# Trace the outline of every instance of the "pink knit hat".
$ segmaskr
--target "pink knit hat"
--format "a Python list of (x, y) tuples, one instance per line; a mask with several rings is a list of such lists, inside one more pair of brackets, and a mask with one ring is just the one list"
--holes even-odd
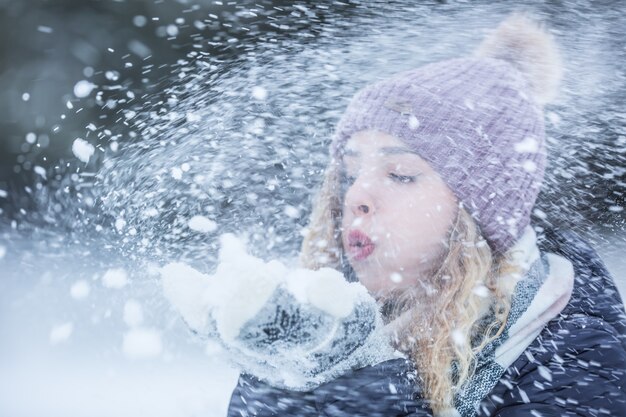
[(513, 245), (529, 222), (531, 211), (542, 183), (546, 161), (543, 107), (555, 95), (562, 73), (558, 52), (552, 37), (524, 15), (514, 14), (504, 21), (481, 45), (473, 57), (453, 59), (427, 65), (367, 86), (354, 96), (337, 126), (331, 150), (335, 156), (340, 156), (343, 146), (352, 135), (362, 130), (377, 130), (397, 137), (431, 164), (477, 222), (484, 236), (494, 251), (502, 254)]

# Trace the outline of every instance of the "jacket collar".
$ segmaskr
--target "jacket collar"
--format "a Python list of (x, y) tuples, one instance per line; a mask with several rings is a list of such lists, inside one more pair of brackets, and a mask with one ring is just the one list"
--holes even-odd
[(455, 397), (455, 409), (449, 410), (451, 415), (464, 416), (475, 416), (475, 408), (492, 389), (506, 370), (528, 347), (536, 338), (548, 322), (560, 314), (570, 300), (574, 282), (574, 272), (572, 263), (565, 258), (554, 254), (541, 254), (537, 246), (536, 234), (532, 228), (528, 227), (523, 235), (510, 251), (510, 255), (518, 268), (514, 273), (499, 277), (510, 282), (512, 288), (512, 300), (510, 313), (503, 333), (485, 346), (477, 356), (476, 371)]
[[(496, 362), (505, 369), (515, 361), (538, 335), (548, 322), (557, 316), (564, 309), (571, 297), (574, 283), (574, 272), (572, 263), (564, 257), (550, 253), (545, 254), (542, 260), (536, 241), (536, 235), (532, 227), (528, 226), (523, 236), (512, 249), (511, 255), (514, 261), (523, 273), (511, 277), (516, 283), (513, 295), (513, 303), (525, 297), (529, 282), (525, 281), (539, 280), (538, 287), (530, 302), (525, 306), (521, 306), (523, 311), (512, 317), (507, 325), (507, 338), (496, 348), (495, 355)], [(537, 276), (539, 272), (543, 277)]]

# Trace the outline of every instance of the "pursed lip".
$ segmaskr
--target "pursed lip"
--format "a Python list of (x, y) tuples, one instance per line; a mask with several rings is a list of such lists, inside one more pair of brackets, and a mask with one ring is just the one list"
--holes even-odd
[(351, 230), (348, 235), (348, 249), (349, 253), (354, 260), (362, 260), (368, 257), (374, 250), (375, 246), (371, 239), (364, 233), (359, 230)]

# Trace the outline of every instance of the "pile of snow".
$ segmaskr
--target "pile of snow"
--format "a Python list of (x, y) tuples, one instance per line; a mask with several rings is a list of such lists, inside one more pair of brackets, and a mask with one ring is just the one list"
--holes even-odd
[(337, 318), (343, 318), (349, 315), (359, 298), (369, 298), (367, 291), (360, 283), (347, 283), (342, 274), (333, 269), (325, 268), (315, 271), (300, 268), (290, 269), (276, 259), (267, 262), (247, 254), (245, 245), (232, 234), (221, 235), (220, 263), (213, 275), (202, 274), (184, 263), (170, 263), (161, 270), (163, 286), (166, 297), (176, 307), (190, 327), (201, 333), (207, 332), (209, 314), (215, 321), (216, 329), (225, 340), (233, 341), (245, 323), (257, 314), (266, 303), (279, 285), (285, 285), (301, 304), (309, 304)]

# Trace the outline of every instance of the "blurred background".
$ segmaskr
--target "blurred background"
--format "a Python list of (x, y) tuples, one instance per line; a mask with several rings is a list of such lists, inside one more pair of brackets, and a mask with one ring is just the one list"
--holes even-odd
[[(433, 1), (410, 7), (404, 2), (375, 2), (341, 1), (318, 2), (165, 0), (161, 1), (71, 0), (1, 1), (0, 6), (0, 179), (0, 189), (12, 191), (0, 199), (0, 206), (6, 216), (13, 217), (20, 208), (28, 205), (25, 188), (41, 177), (32, 168), (38, 166), (48, 169), (72, 157), (71, 146), (76, 137), (84, 137), (86, 126), (91, 124), (113, 130), (123, 109), (133, 107), (131, 98), (120, 99), (118, 91), (154, 96), (172, 83), (174, 69), (193, 54), (201, 53), (221, 61), (223, 71), (236, 64), (235, 58), (270, 42), (304, 46), (334, 29), (338, 39), (359, 33), (351, 23), (363, 18), (375, 22), (387, 13), (387, 25), (397, 18), (399, 27), (405, 25), (408, 18), (433, 30), (439, 26), (442, 45), (432, 45), (431, 55), (415, 58), (414, 62), (433, 60), (441, 56), (459, 54), (461, 45), (442, 42), (450, 37), (445, 28), (455, 23), (450, 18), (463, 13), (471, 16), (465, 27), (480, 24), (485, 29), (507, 10), (528, 10), (538, 16), (552, 29), (564, 48), (569, 79), (567, 84), (581, 89), (568, 94), (569, 106), (576, 107), (575, 120), (559, 120), (578, 126), (571, 132), (553, 129), (553, 136), (571, 145), (564, 155), (577, 160), (552, 166), (572, 171), (559, 179), (561, 192), (577, 196), (568, 205), (591, 221), (613, 227), (623, 218), (626, 140), (623, 101), (626, 91), (625, 72), (623, 66), (626, 17), (618, 1), (504, 2), (487, 13), (486, 2), (461, 2)], [(587, 192), (580, 198), (581, 183)], [(374, 24), (364, 32), (377, 29)], [(553, 112), (552, 123), (559, 116)]]
[[(539, 231), (546, 227), (572, 228), (597, 247), (623, 292), (626, 287), (625, 237), (626, 147), (626, 15), (622, 1), (472, 1), (370, 1), (32, 0), (20, 1), (0, 0), (0, 416), (222, 416), (238, 372), (227, 366), (218, 348), (194, 340), (161, 297), (157, 268), (170, 261), (183, 260), (207, 272), (215, 261), (217, 234), (228, 231), (244, 232), (255, 254), (294, 258), (310, 211), (311, 191), (320, 185), (332, 128), (352, 94), (363, 84), (429, 62), (470, 53), (484, 35), (513, 10), (526, 10), (547, 24), (561, 46), (566, 71), (560, 98), (545, 111), (551, 165), (533, 217)], [(188, 223), (193, 216), (202, 216), (199, 228)]]

